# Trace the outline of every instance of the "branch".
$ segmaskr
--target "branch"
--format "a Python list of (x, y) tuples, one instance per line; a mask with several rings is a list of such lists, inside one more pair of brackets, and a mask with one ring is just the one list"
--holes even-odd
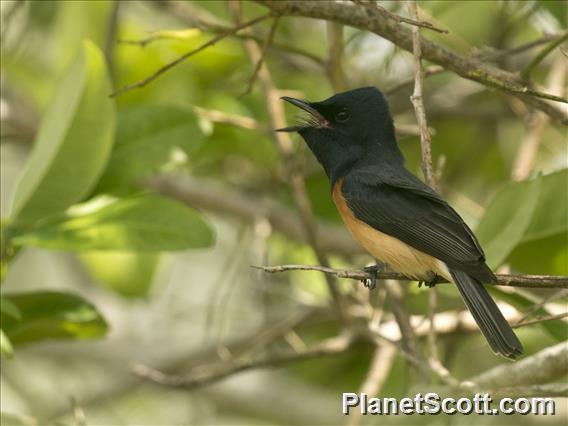
[(347, 79), (343, 67), (343, 25), (333, 22), (327, 22), (326, 24), (328, 44), (328, 59), (326, 69), (328, 75), (332, 86), (335, 92), (341, 92), (347, 90), (348, 86)]
[[(410, 78), (395, 85), (383, 91), (386, 96), (391, 96), (395, 93), (412, 85), (415, 83), (415, 78), (414, 76)], [(439, 74), (448, 71), (441, 66), (435, 65), (437, 66), (431, 66), (424, 70), (423, 71), (423, 78)]]
[[(513, 181), (521, 181), (527, 179), (530, 175), (533, 169), (538, 148), (542, 140), (542, 135), (550, 121), (547, 115), (539, 111), (534, 111), (527, 124), (527, 131), (520, 146), (513, 164), (512, 177)], [(565, 58), (559, 56), (554, 62), (547, 78), (546, 85), (548, 92), (562, 94), (564, 90), (566, 74)]]
[[(368, 395), (378, 395), (387, 379), (393, 364), (396, 359), (397, 351), (397, 347), (394, 345), (378, 345), (375, 349), (367, 374), (358, 392), (360, 394), (364, 393)], [(349, 417), (347, 426), (356, 426), (360, 424), (361, 420), (361, 410), (355, 410)]]
[(267, 49), (268, 49), (273, 42), (273, 40), (278, 23), (279, 18), (277, 15), (273, 20), (269, 33), (267, 38), (262, 45), (262, 50), (259, 58), (256, 64), (252, 74), (248, 82), (247, 87), (241, 96), (243, 96), (251, 92), (260, 70), (263, 64)]
[[(424, 73), (421, 60), (420, 28), (417, 25), (412, 28), (413, 52), (415, 68), (414, 79), (415, 80), (414, 91), (410, 99), (414, 107), (417, 120), (420, 131), (421, 159), (421, 166), (427, 184), (436, 191), (437, 188), (436, 178), (433, 171), (432, 162), (432, 154), (431, 147), (432, 143), (431, 134), (428, 126), (423, 98), (423, 87)], [(432, 288), (428, 295), (428, 312), (431, 324), (430, 331), (428, 338), (429, 354), (431, 363), (438, 367), (440, 371), (447, 372), (447, 377), (451, 377), (448, 372), (439, 361), (438, 357), (436, 333), (435, 332), (435, 313), (437, 298), (436, 288)], [(418, 10), (416, 0), (409, 0), (407, 3), (412, 19), (418, 20)]]
[[(415, 67), (414, 79), (415, 83), (413, 95), (410, 98), (414, 107), (416, 116), (420, 131), (420, 137), (422, 161), (422, 170), (427, 184), (434, 189), (436, 189), (436, 184), (432, 166), (432, 162), (431, 143), (432, 145), (431, 135), (428, 127), (425, 109), (423, 99), (423, 70), (421, 60), (421, 48), (419, 28), (415, 26), (412, 28), (413, 52)], [(413, 19), (418, 19), (416, 0), (411, 0), (407, 3)]]
[[(266, 217), (275, 231), (279, 232), (294, 240), (306, 242), (306, 235), (303, 229), (303, 225), (298, 217), (297, 213), (284, 204), (269, 198), (255, 197), (212, 181), (204, 179), (199, 179), (183, 174), (172, 174), (160, 175), (142, 182), (142, 187), (174, 199), (195, 208), (212, 212), (217, 214), (228, 215), (238, 220), (252, 224), (261, 216)], [(321, 221), (316, 221), (319, 232), (318, 241), (322, 250), (348, 256), (364, 253), (363, 249), (359, 246), (344, 227)]]
[(395, 280), (387, 280), (385, 283), (385, 288), (391, 311), (393, 313), (402, 337), (400, 347), (402, 351), (409, 357), (415, 370), (415, 376), (418, 382), (423, 383), (428, 382), (428, 375), (427, 360), (418, 342), (417, 336), (411, 322), (410, 315), (405, 305), (403, 292), (399, 282)]
[(529, 357), (519, 360), (512, 364), (503, 364), (493, 368), (471, 379), (469, 379), (481, 387), (488, 388), (503, 388), (514, 387), (524, 385), (534, 385), (540, 383), (545, 383), (549, 381), (563, 376), (568, 373), (568, 362), (566, 362), (568, 355), (568, 342), (563, 342), (554, 346), (548, 347)]
[[(329, 260), (325, 251), (321, 248), (315, 220), (309, 198), (306, 191), (304, 178), (294, 158), (292, 141), (289, 133), (279, 132), (273, 132), (272, 136), (277, 148), (291, 187), (295, 202), (299, 212), (301, 222), (308, 241), (314, 252), (319, 263), (325, 266), (329, 266)], [(285, 116), (283, 104), (280, 98), (280, 94), (273, 83), (272, 77), (266, 64), (261, 64), (258, 73), (258, 77), (265, 93), (266, 107), (272, 128), (280, 128), (285, 126)], [(348, 322), (344, 304), (334, 279), (330, 276), (326, 278), (328, 289), (337, 308), (338, 314), (344, 323)], [(252, 63), (261, 62), (261, 53), (257, 45), (250, 41), (244, 41), (245, 48)], [(238, 19), (239, 10), (235, 10), (234, 15)], [(235, 3), (236, 7), (241, 5)]]
[(270, 130), (268, 127), (263, 125), (253, 118), (247, 116), (216, 110), (207, 109), (193, 105), (192, 109), (198, 116), (215, 123), (219, 123), (228, 125), (248, 130), (254, 130), (266, 132)]
[(529, 80), (532, 72), (544, 59), (550, 53), (557, 47), (568, 39), (568, 33), (565, 33), (564, 35), (548, 45), (537, 54), (521, 72), (521, 77), (525, 80)]
[(446, 29), (438, 28), (428, 21), (420, 20), (415, 16), (413, 16), (414, 19), (407, 18), (393, 13), (384, 8), (377, 3), (373, 1), (352, 0), (354, 3), (359, 4), (373, 6), (383, 15), (387, 17), (395, 20), (399, 23), (406, 23), (418, 27), (429, 29), (439, 33), (443, 33), (446, 34), (450, 32)]
[(187, 375), (183, 376), (175, 375), (169, 375), (144, 365), (139, 364), (132, 366), (132, 371), (137, 375), (162, 385), (187, 389), (191, 389), (200, 386), (204, 386), (218, 381), (232, 375), (242, 372), (254, 369), (280, 367), (293, 363), (321, 357), (338, 355), (348, 350), (353, 344), (355, 340), (352, 334), (347, 333), (342, 335), (325, 340), (314, 347), (303, 352), (298, 353), (294, 352), (273, 357), (257, 360), (243, 361), (235, 360), (225, 363), (201, 366), (196, 368)]
[[(172, 16), (179, 19), (192, 27), (197, 27), (204, 31), (216, 33), (223, 33), (231, 29), (231, 26), (214, 15), (202, 8), (196, 7), (192, 3), (169, 0), (156, 0), (154, 4), (169, 11)], [(323, 69), (325, 66), (325, 60), (319, 56), (303, 50), (295, 46), (282, 43), (274, 42), (268, 47), (303, 57), (310, 60)], [(235, 33), (230, 36), (242, 39), (254, 40), (260, 45), (265, 44), (265, 39), (252, 34)]]
[(554, 41), (568, 34), (568, 31), (556, 34), (549, 34), (537, 39), (510, 49), (492, 51), (488, 52), (481, 52), (474, 55), (481, 60), (491, 60), (493, 61), (498, 60), (506, 56), (512, 56), (521, 53), (525, 51), (549, 42)]
[[(558, 107), (542, 100), (547, 99), (567, 103), (567, 100), (546, 93), (542, 93), (532, 89), (518, 79), (516, 75), (507, 71), (489, 66), (475, 58), (462, 56), (435, 43), (421, 38), (421, 44), (422, 58), (443, 66), (463, 77), (500, 90), (513, 94), (532, 106), (550, 115), (552, 119), (564, 123), (568, 123), (568, 118), (565, 112)], [(412, 52), (412, 35), (408, 29), (398, 24), (396, 20), (380, 14), (380, 11), (373, 12), (349, 3), (329, 2), (307, 2), (279, 0), (255, 0), (281, 15), (311, 17), (336, 22), (372, 32), (392, 42), (403, 49)]]
[[(497, 279), (497, 283), (484, 283), (490, 285), (526, 288), (568, 288), (568, 276), (531, 275), (513, 274), (496, 274)], [(260, 269), (268, 273), (276, 273), (301, 270), (308, 271), (318, 271), (326, 274), (330, 274), (340, 278), (346, 278), (358, 280), (365, 280), (370, 278), (370, 274), (364, 271), (356, 270), (344, 270), (320, 266), (298, 265), (282, 265), (278, 266), (251, 266), (254, 268)], [(393, 272), (377, 272), (377, 279), (387, 279), (417, 281), (412, 277), (408, 277), (402, 274)], [(449, 282), (442, 278), (438, 277), (434, 284), (444, 284)]]
[(558, 383), (551, 383), (536, 385), (517, 386), (511, 387), (501, 388), (488, 392), (496, 399), (503, 397), (513, 398), (528, 397), (568, 397), (568, 383), (564, 382)]
[(269, 13), (258, 17), (240, 24), (229, 30), (216, 36), (197, 48), (190, 51), (184, 54), (178, 58), (160, 68), (148, 77), (138, 82), (125, 86), (117, 91), (113, 92), (109, 97), (115, 97), (123, 93), (134, 89), (141, 88), (145, 86), (178, 64), (192, 56), (215, 44), (226, 37), (236, 33), (241, 30), (254, 25), (274, 15)]
[(568, 312), (564, 312), (559, 314), (553, 315), (540, 316), (535, 318), (531, 320), (523, 321), (516, 324), (512, 325), (512, 328), (517, 328), (535, 324), (547, 321), (561, 319), (567, 317), (568, 317)]

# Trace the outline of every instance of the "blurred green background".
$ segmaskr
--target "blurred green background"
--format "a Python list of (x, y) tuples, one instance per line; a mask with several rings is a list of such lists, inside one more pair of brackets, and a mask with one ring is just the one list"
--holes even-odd
[[(182, 54), (198, 47), (234, 21), (225, 1), (1, 1), (2, 26), (1, 169), (2, 257), (2, 424), (343, 424), (339, 411), (340, 392), (356, 392), (367, 372), (373, 347), (363, 342), (342, 356), (315, 359), (277, 370), (250, 371), (193, 391), (157, 386), (132, 374), (131, 365), (140, 363), (178, 374), (208, 362), (253, 349), (269, 355), (295, 345), (313, 344), (338, 332), (323, 277), (310, 271), (265, 276), (248, 265), (297, 263), (317, 264), (312, 248), (269, 225), (262, 207), (271, 202), (296, 211), (290, 186), (270, 130), (263, 89), (258, 81), (250, 94), (243, 95), (253, 71), (240, 37), (228, 37), (181, 63), (146, 86), (109, 98), (112, 91), (143, 79)], [(568, 144), (565, 126), (544, 122), (533, 161), (520, 179), (514, 179), (514, 167), (536, 115), (515, 98), (446, 72), (425, 79), (425, 104), (433, 136), (434, 165), (440, 173), (440, 190), (477, 234), (495, 271), (568, 276)], [(508, 49), (565, 29), (566, 3), (558, 1), (420, 1), (423, 15), (451, 32), (446, 35), (423, 31), (423, 36), (463, 54), (480, 54)], [(412, 84), (391, 93), (389, 89), (413, 77), (413, 56), (375, 35), (345, 27), (343, 65), (350, 88), (373, 84), (388, 94), (408, 168), (421, 177), (419, 141), (410, 97)], [(319, 101), (334, 92), (326, 73), (328, 47), (325, 22), (285, 16), (279, 20), (273, 43), (264, 56), (276, 87), (296, 96)], [(442, 361), (455, 376), (466, 379), (504, 361), (492, 354), (479, 333), (454, 333), (439, 339)], [(327, 225), (342, 226), (330, 198), (327, 177), (296, 135), (293, 155), (301, 165), (313, 211)], [(559, 398), (555, 417), (513, 416), (495, 418), (458, 416), (366, 419), (380, 424), (565, 424), (568, 414), (566, 400)], [(146, 180), (163, 174), (190, 177), (195, 192), (200, 188), (214, 200), (208, 204), (195, 196), (186, 204), (148, 190)], [(567, 339), (566, 321), (556, 320), (517, 330), (528, 355)], [(410, 394), (415, 382), (402, 357), (394, 359), (380, 394), (399, 397)], [(553, 291), (493, 290), (493, 295), (522, 314)], [(566, 75), (566, 57), (556, 48), (532, 73), (533, 80), (544, 86), (555, 69)], [(309, 311), (312, 316), (283, 338), (267, 342), (258, 336), (269, 326)], [(403, 282), (410, 312), (421, 316), (427, 312), (427, 289)], [(358, 269), (372, 260), (361, 252), (329, 251), (333, 266)], [(257, 215), (247, 219), (218, 205), (236, 193), (258, 207)], [(497, 66), (519, 72), (542, 47), (495, 59)], [(458, 294), (449, 286), (439, 286), (439, 311), (464, 309)], [(537, 314), (554, 314), (566, 309), (566, 294), (561, 294)], [(241, 9), (247, 20), (266, 12), (264, 7), (245, 1)], [(252, 33), (264, 40), (270, 31), (270, 20), (254, 26)], [(358, 283), (341, 279), (342, 293), (357, 294)], [(380, 2), (395, 13), (403, 6), (397, 2)], [(212, 24), (196, 28), (200, 20)], [(128, 42), (148, 39), (145, 45)]]

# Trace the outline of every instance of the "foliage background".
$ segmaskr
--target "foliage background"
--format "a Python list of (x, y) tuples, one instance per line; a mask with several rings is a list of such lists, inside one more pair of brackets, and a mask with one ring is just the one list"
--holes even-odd
[[(213, 34), (188, 28), (187, 16), (212, 16), (229, 26), (234, 22), (225, 2), (2, 1), (2, 113), (1, 176), (3, 237), (2, 330), (2, 424), (81, 424), (133, 424), (330, 424), (344, 421), (339, 414), (340, 392), (357, 391), (368, 369), (373, 347), (363, 342), (338, 357), (314, 359), (276, 370), (252, 371), (191, 391), (158, 386), (131, 374), (130, 365), (139, 363), (176, 373), (231, 355), (225, 346), (244, 341), (250, 346), (267, 326), (313, 308), (322, 313), (280, 339), (255, 347), (269, 355), (292, 345), (309, 345), (337, 333), (338, 323), (329, 312), (329, 299), (323, 278), (314, 272), (266, 275), (250, 269), (249, 265), (294, 263), (317, 264), (310, 246), (271, 229), (261, 208), (252, 223), (201, 205), (187, 206), (144, 189), (143, 180), (166, 173), (192, 176), (195, 185), (245, 194), (261, 207), (267, 199), (295, 209), (290, 186), (269, 130), (263, 92), (257, 83), (251, 93), (242, 96), (253, 70), (240, 39), (230, 36), (172, 69), (147, 86), (109, 99), (110, 90), (143, 79), (168, 62), (208, 40)], [(555, 123), (542, 126), (535, 158), (522, 182), (512, 182), (513, 167), (535, 115), (516, 99), (446, 72), (427, 78), (424, 93), (430, 127), (435, 129), (433, 152), (435, 166), (442, 164), (440, 184), (442, 193), (477, 232), (493, 268), (531, 274), (568, 275), (567, 148), (566, 128)], [(504, 50), (565, 29), (566, 4), (559, 1), (420, 1), (421, 13), (451, 32), (446, 36), (422, 30), (422, 35), (463, 54), (489, 47)], [(373, 85), (386, 90), (412, 77), (412, 56), (373, 34), (345, 27), (343, 65), (350, 87)], [(265, 59), (277, 87), (302, 98), (318, 100), (334, 92), (319, 61), (284, 49), (268, 49)], [(492, 355), (479, 333), (456, 333), (440, 338), (440, 356), (454, 376), (465, 379), (506, 361)], [(325, 22), (299, 18), (281, 18), (273, 41), (320, 58), (324, 66), (328, 55)], [(340, 225), (322, 170), (296, 136), (293, 155), (300, 160), (313, 210), (320, 221)], [(481, 424), (564, 424), (567, 418), (566, 398), (558, 398), (557, 415), (552, 418), (521, 417), (477, 418), (472, 417), (412, 418), (415, 423)], [(566, 339), (566, 322), (559, 320), (518, 329), (528, 355)], [(380, 394), (399, 397), (410, 394), (416, 382), (405, 361), (394, 359)], [(389, 96), (397, 127), (415, 124), (409, 86)], [(522, 313), (552, 292), (518, 290), (493, 293)], [(409, 168), (421, 177), (418, 136), (414, 129), (398, 138)], [(14, 200), (22, 197), (26, 161), (31, 171), (49, 167), (41, 182), (28, 184), (32, 200), (14, 216)], [(426, 313), (427, 290), (408, 283), (405, 300), (412, 314)], [(557, 48), (533, 72), (532, 78), (543, 85), (557, 63), (567, 60)], [(252, 129), (220, 122), (195, 107), (253, 118)], [(438, 310), (464, 309), (455, 289), (444, 286), (438, 290)], [(371, 260), (358, 252), (348, 256), (330, 251), (333, 266), (359, 268)], [(533, 58), (535, 49), (499, 59), (498, 66), (519, 71)], [(164, 29), (173, 31), (143, 47), (115, 40), (139, 40)], [(266, 12), (263, 6), (246, 1), (242, 10), (248, 19)], [(545, 306), (550, 314), (566, 309), (566, 295)], [(254, 34), (266, 38), (271, 24), (265, 21), (254, 27)], [(66, 137), (53, 136), (68, 120), (76, 126)], [(357, 282), (340, 281), (343, 293), (357, 293)], [(380, 418), (382, 423), (406, 423), (406, 418)], [(380, 2), (394, 12), (402, 7), (398, 2)], [(40, 145), (62, 143), (34, 155)]]

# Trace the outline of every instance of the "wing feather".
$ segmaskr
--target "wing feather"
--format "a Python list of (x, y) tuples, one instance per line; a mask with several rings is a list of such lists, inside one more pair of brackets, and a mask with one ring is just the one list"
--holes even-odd
[(389, 171), (378, 173), (376, 169), (367, 168), (351, 172), (345, 177), (342, 184), (342, 194), (357, 219), (384, 233), (396, 238), (421, 251), (445, 262), (448, 266), (468, 273), (482, 281), (494, 281), (494, 275), (486, 265), (483, 251), (471, 230), (453, 208), (434, 191), (409, 172)]

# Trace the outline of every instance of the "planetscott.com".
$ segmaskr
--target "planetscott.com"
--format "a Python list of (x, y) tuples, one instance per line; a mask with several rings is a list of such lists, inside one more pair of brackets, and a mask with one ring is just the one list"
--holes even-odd
[(418, 414), (451, 414), (470, 414), (493, 415), (503, 414), (507, 415), (514, 414), (530, 414), (555, 415), (555, 401), (551, 398), (502, 398), (496, 401), (487, 393), (483, 394), (477, 393), (470, 397), (453, 398), (449, 397), (441, 398), (437, 393), (418, 393), (413, 397), (405, 397), (400, 399), (384, 397), (369, 397), (364, 393), (342, 393), (342, 413), (348, 415), (356, 410), (363, 415), (394, 415), (403, 414), (407, 415)]

